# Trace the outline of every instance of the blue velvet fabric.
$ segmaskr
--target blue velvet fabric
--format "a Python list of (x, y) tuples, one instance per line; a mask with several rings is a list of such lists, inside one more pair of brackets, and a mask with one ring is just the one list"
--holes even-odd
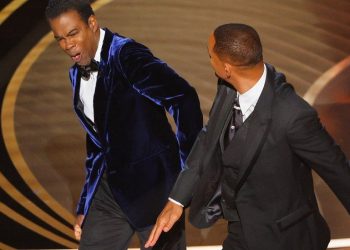
[[(197, 94), (191, 86), (165, 63), (152, 55), (149, 49), (131, 39), (114, 34), (106, 30), (94, 99), (95, 129), (89, 123), (83, 112), (83, 107), (79, 98), (80, 76), (76, 64), (70, 70), (70, 78), (72, 82), (74, 94), (74, 108), (83, 126), (87, 132), (86, 142), (87, 148), (86, 171), (86, 180), (77, 209), (78, 215), (87, 213), (101, 176), (106, 172), (109, 185), (116, 200), (134, 227), (141, 228), (154, 224), (157, 216), (165, 205), (170, 191), (202, 126), (202, 115)], [(176, 136), (172, 131), (167, 119), (165, 109), (173, 116), (177, 126)]]

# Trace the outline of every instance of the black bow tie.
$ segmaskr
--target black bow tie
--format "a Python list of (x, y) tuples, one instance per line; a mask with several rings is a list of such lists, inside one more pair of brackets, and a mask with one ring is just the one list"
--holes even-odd
[(99, 63), (97, 61), (93, 60), (92, 59), (89, 65), (81, 66), (79, 65), (78, 67), (82, 78), (89, 80), (88, 79), (90, 78), (90, 74), (93, 72), (94, 72), (98, 71), (99, 65)]

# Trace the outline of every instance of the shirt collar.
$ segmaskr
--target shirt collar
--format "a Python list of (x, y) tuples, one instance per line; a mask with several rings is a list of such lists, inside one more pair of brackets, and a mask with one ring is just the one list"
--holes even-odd
[(264, 68), (262, 76), (260, 78), (254, 86), (243, 94), (239, 94), (237, 91), (237, 93), (239, 100), (239, 102), (243, 116), (244, 116), (247, 111), (251, 108), (254, 108), (261, 94), (265, 84), (267, 71), (264, 63)]
[(105, 35), (105, 31), (102, 29), (100, 29), (99, 43), (98, 44), (97, 50), (95, 54), (94, 59), (95, 61), (100, 62), (101, 57), (101, 53), (103, 42)]

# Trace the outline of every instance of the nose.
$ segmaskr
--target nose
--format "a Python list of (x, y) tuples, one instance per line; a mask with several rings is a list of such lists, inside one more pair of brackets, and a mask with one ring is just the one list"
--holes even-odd
[(66, 38), (64, 44), (64, 49), (68, 51), (69, 50), (71, 50), (75, 45), (74, 41), (72, 39), (68, 38)]

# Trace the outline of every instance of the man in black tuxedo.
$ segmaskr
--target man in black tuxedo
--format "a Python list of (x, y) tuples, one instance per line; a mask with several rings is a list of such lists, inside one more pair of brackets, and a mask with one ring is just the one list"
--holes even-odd
[(274, 67), (263, 62), (262, 49), (258, 34), (252, 27), (242, 24), (226, 24), (217, 28), (209, 37), (208, 50), (212, 65), (219, 79), (218, 91), (210, 115), (209, 122), (199, 135), (186, 162), (186, 167), (179, 176), (170, 196), (173, 201), (169, 201), (159, 217), (146, 245), (151, 246), (156, 242), (162, 231), (167, 232), (183, 212), (183, 206), (191, 205), (189, 220), (197, 227), (207, 227), (214, 223), (221, 213), (228, 222), (228, 234), (223, 243), (223, 250), (325, 250), (330, 240), (329, 228), (319, 212), (315, 196), (311, 171), (313, 169), (325, 180), (350, 213), (350, 166), (344, 154), (322, 126), (315, 110), (296, 94), (292, 86), (286, 82), (284, 75), (275, 71)]

